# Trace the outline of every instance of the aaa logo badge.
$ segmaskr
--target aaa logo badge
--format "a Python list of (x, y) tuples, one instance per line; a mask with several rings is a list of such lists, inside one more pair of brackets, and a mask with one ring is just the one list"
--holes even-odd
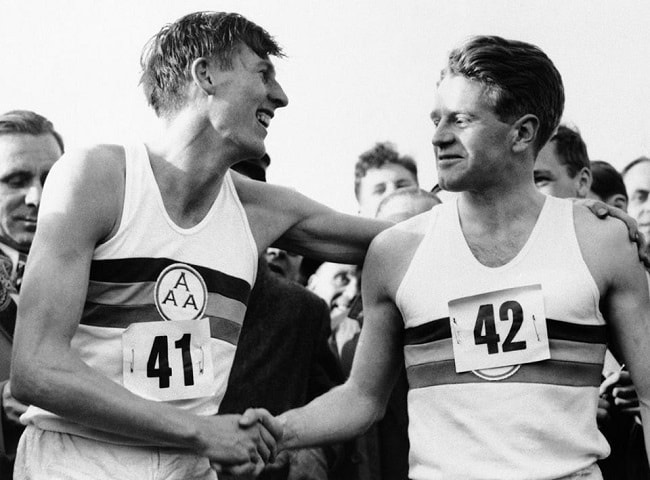
[(161, 316), (166, 320), (193, 320), (202, 318), (207, 306), (207, 288), (204, 280), (194, 268), (184, 264), (176, 263), (165, 268), (160, 274), (156, 282), (154, 294), (156, 306)]

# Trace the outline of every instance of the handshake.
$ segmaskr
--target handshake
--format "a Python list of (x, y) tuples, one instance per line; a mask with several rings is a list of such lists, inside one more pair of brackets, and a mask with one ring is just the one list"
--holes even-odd
[(268, 464), (272, 464), (276, 461), (278, 454), (282, 447), (283, 424), (264, 409), (254, 409), (250, 408), (242, 415), (219, 415), (211, 417), (204, 417), (205, 422), (201, 426), (202, 447), (199, 454), (208, 458), (212, 467), (222, 478), (230, 476), (252, 478), (257, 477)]

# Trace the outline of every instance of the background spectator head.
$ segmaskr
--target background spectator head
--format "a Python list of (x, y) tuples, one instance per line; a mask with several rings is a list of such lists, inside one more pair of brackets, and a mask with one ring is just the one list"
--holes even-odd
[(588, 197), (597, 199), (623, 210), (627, 212), (628, 197), (622, 175), (610, 164), (604, 161), (591, 161), (592, 182), (591, 189)]
[(271, 271), (289, 280), (305, 285), (306, 283), (301, 267), (303, 259), (303, 256), (282, 249), (274, 248), (266, 248), (265, 257)]
[(260, 57), (282, 56), (282, 50), (266, 30), (236, 13), (213, 12), (196, 12), (187, 15), (164, 27), (150, 39), (144, 48), (140, 61), (142, 70), (141, 80), (148, 103), (159, 117), (168, 117), (180, 109), (186, 102), (186, 86), (192, 78), (191, 68), (193, 61), (201, 57), (218, 62), (221, 69), (231, 69), (233, 57), (243, 43)]
[(54, 130), (52, 123), (44, 117), (31, 111), (15, 110), (0, 115), (0, 242), (25, 253), (29, 251), (35, 232), (43, 185), (52, 165), (63, 155), (64, 145), (60, 134)]
[(485, 94), (490, 101), (496, 115), (503, 121), (510, 122), (528, 114), (535, 115), (539, 121), (535, 145), (535, 153), (546, 143), (559, 123), (564, 107), (564, 90), (560, 74), (546, 54), (536, 46), (521, 41), (509, 40), (496, 36), (475, 36), (470, 38), (463, 44), (450, 52), (447, 65), (441, 74), (441, 80), (449, 75), (461, 76), (481, 82), (485, 87)]
[(347, 309), (359, 291), (358, 284), (358, 274), (356, 266), (326, 262), (321, 264), (315, 272), (308, 280), (308, 288), (325, 300), (332, 311), (336, 308)]
[(637, 221), (640, 232), (644, 234), (646, 241), (650, 241), (650, 158), (642, 156), (629, 163), (622, 171), (623, 178), (629, 199), (628, 200), (628, 213)]
[(384, 197), (397, 189), (413, 186), (418, 186), (417, 166), (414, 160), (408, 156), (400, 156), (394, 145), (388, 142), (382, 142), (376, 144), (373, 148), (361, 154), (355, 166), (355, 193), (359, 206), (359, 214), (366, 217), (374, 217), (379, 203)]
[(535, 184), (539, 190), (548, 195), (561, 198), (585, 198), (590, 191), (592, 180), (591, 168), (586, 146), (579, 132), (561, 124), (557, 131), (540, 151), (535, 162), (534, 173)]
[(440, 199), (433, 193), (427, 191), (416, 187), (410, 187), (398, 190), (385, 197), (380, 203), (377, 209), (376, 218), (397, 223), (429, 210), (436, 205), (441, 203)]

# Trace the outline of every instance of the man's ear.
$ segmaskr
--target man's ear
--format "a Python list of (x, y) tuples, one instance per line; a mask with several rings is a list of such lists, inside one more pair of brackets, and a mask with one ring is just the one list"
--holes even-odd
[(539, 128), (539, 119), (534, 114), (525, 114), (513, 123), (513, 149), (516, 153), (520, 153), (524, 151), (528, 148), (534, 148)]
[(586, 198), (591, 188), (593, 177), (590, 169), (584, 166), (577, 174), (575, 178), (577, 185), (577, 198)]
[(197, 87), (203, 91), (207, 95), (214, 95), (216, 83), (213, 77), (214, 73), (214, 70), (210, 68), (210, 62), (204, 57), (199, 57), (192, 62), (191, 69), (191, 73), (193, 81)]

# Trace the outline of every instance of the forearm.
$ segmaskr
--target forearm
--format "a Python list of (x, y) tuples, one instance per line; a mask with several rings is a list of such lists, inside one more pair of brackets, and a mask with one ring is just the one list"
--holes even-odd
[(288, 411), (277, 418), (282, 426), (282, 437), (278, 447), (282, 449), (292, 449), (323, 445), (344, 441), (355, 437), (363, 433), (377, 420), (382, 417), (384, 407), (378, 399), (363, 395), (361, 390), (355, 384), (349, 382), (333, 389), (301, 408)]
[(130, 392), (87, 365), (71, 350), (55, 355), (38, 354), (28, 363), (17, 358), (12, 383), (12, 389), (17, 398), (27, 403), (35, 405), (87, 427), (143, 441), (149, 444), (195, 449), (200, 447), (197, 417), (165, 403), (146, 400)]

